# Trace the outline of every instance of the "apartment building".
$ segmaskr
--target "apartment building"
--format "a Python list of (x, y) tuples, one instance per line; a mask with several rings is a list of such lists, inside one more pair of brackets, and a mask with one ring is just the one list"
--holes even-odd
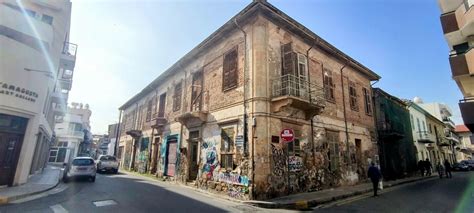
[(440, 19), (444, 34), (450, 49), (449, 60), (451, 67), (452, 77), (456, 82), (464, 97), (458, 102), (465, 125), (472, 131), (474, 131), (474, 51), (471, 51), (474, 44), (474, 8), (473, 10), (474, 0), (438, 0), (439, 5), (442, 13)]
[(69, 43), (69, 36), (71, 9), (71, 2), (67, 0), (50, 1), (40, 0), (25, 0), (21, 1), (9, 0), (0, 0), (0, 101), (0, 186), (7, 185), (17, 185), (25, 183), (30, 175), (41, 171), (48, 159), (50, 144), (54, 137), (54, 129), (55, 117), (65, 114), (68, 93), (71, 88), (76, 56), (77, 45)]
[(460, 144), (458, 158), (460, 160), (471, 160), (473, 159), (474, 149), (474, 136), (470, 130), (464, 125), (456, 125), (455, 132), (459, 135), (460, 139)]
[[(261, 199), (352, 184), (366, 180), (366, 169), (371, 161), (378, 161), (377, 142), (373, 110), (371, 81), (380, 79), (378, 75), (339, 50), (264, 0), (255, 0), (118, 109), (123, 116), (121, 120), (118, 154), (122, 168), (151, 173), (168, 180), (181, 181), (212, 192), (240, 199)], [(284, 145), (279, 133), (286, 128), (293, 128), (296, 140)]]
[(71, 162), (73, 158), (82, 155), (88, 155), (87, 150), (84, 144), (88, 142), (88, 138), (90, 138), (90, 117), (92, 113), (87, 104), (85, 105), (76, 103), (72, 103), (72, 105), (68, 107), (66, 114), (58, 118), (55, 127), (56, 136), (51, 146), (49, 154), (49, 162), (52, 164), (56, 164), (61, 165), (65, 163)]

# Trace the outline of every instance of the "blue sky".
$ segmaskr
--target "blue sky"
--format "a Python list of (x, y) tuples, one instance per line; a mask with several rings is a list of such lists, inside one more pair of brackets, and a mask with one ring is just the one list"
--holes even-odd
[[(118, 121), (118, 107), (134, 95), (175, 62), (247, 5), (251, 0), (73, 0), (71, 34), (71, 41), (79, 45), (73, 85), (69, 101), (89, 103), (93, 112), (91, 120), (92, 133), (105, 133), (108, 124)], [(269, 0), (269, 2), (344, 52), (379, 74), (383, 78), (375, 85), (398, 97), (410, 99), (418, 95), (426, 102), (438, 102), (447, 103), (453, 110), (455, 123), (461, 122), (457, 102), (462, 96), (451, 76), (448, 58), (449, 50), (443, 35), (439, 19), (440, 11), (436, 1), (429, 0)]]

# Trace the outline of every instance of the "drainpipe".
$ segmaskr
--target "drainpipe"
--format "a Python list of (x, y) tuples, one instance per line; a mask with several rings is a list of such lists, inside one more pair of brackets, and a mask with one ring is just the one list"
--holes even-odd
[(116, 139), (114, 149), (114, 156), (117, 157), (117, 147), (119, 143), (120, 130), (121, 120), (122, 112), (124, 111), (120, 110), (119, 117), (119, 121), (117, 125), (116, 132)]
[[(244, 132), (244, 139), (243, 143), (244, 151), (244, 157), (248, 157), (249, 153), (248, 152), (248, 127), (247, 102), (246, 98), (247, 92), (246, 84), (247, 82), (247, 78), (246, 74), (248, 65), (247, 42), (247, 34), (243, 29), (238, 23), (236, 18), (234, 18), (234, 23), (236, 26), (242, 33), (244, 37), (244, 66), (243, 75), (244, 83), (243, 85), (244, 101), (243, 105), (244, 109), (244, 113), (243, 117), (244, 121), (243, 120), (244, 126), (243, 130)], [(254, 193), (255, 187), (252, 186), (255, 179), (254, 166), (254, 142), (252, 142), (252, 157), (251, 168), (250, 170), (252, 179), (251, 188), (250, 192), (251, 192), (250, 198), (252, 199), (255, 193), (255, 191)]]
[[(311, 77), (310, 70), (310, 60), (309, 53), (313, 47), (313, 45), (311, 45), (309, 49), (306, 52), (307, 64), (308, 88), (309, 100), (310, 104), (312, 100), (311, 87), (311, 80), (310, 75)], [(312, 116), (311, 116), (310, 120), (311, 130), (311, 136), (310, 134), (311, 142), (311, 149), (313, 161), (315, 164), (315, 155), (314, 136), (314, 124), (313, 120), (315, 116), (316, 115)], [(320, 41), (316, 41), (317, 44)]]
[[(138, 138), (132, 137), (133, 141), (132, 151), (133, 150), (131, 154), (132, 154), (132, 158), (130, 164), (130, 170), (135, 169), (134, 163), (135, 165), (135, 160), (137, 148), (136, 147)], [(132, 129), (136, 129), (137, 121), (139, 114), (138, 102), (137, 104), (136, 102), (136, 111), (135, 115), (134, 128)]]
[(345, 99), (345, 93), (343, 81), (343, 71), (346, 66), (347, 66), (347, 61), (340, 70), (341, 80), (342, 95), (343, 101), (343, 108), (344, 116), (345, 130), (346, 140), (347, 158), (348, 163), (350, 166), (350, 170), (352, 170), (352, 166), (350, 162), (350, 156), (349, 137), (347, 120), (346, 104)]

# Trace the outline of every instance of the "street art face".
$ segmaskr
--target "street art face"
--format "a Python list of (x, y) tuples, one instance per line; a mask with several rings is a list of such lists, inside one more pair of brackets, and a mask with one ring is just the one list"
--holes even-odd
[(216, 142), (204, 142), (202, 146), (202, 152), (203, 159), (201, 160), (205, 163), (204, 164), (202, 168), (202, 174), (205, 175), (208, 180), (209, 180), (213, 179), (213, 175), (214, 171), (218, 166), (219, 164), (217, 158), (217, 151), (215, 146)]

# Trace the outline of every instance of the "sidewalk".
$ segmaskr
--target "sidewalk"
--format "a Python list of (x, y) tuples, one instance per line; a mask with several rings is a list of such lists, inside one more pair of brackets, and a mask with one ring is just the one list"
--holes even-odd
[[(372, 183), (364, 183), (359, 185), (351, 186), (347, 186), (324, 190), (313, 192), (296, 194), (283, 197), (281, 197), (266, 201), (245, 201), (244, 203), (264, 208), (273, 208), (296, 209), (306, 209), (317, 206), (323, 204), (367, 193), (372, 191)], [(384, 182), (384, 189), (403, 184), (422, 180), (431, 178), (438, 177), (434, 175), (429, 177), (414, 177), (391, 181)]]
[(30, 196), (32, 195), (41, 193), (51, 189), (58, 185), (61, 178), (61, 168), (48, 165), (43, 171), (42, 173), (33, 175), (29, 178), (28, 182), (22, 185), (10, 187), (2, 188), (0, 190), (0, 205), (9, 203), (9, 202)]

